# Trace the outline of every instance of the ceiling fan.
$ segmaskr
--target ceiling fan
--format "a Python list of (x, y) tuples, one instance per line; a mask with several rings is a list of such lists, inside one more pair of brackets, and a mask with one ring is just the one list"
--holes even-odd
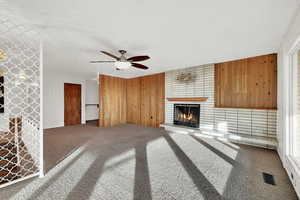
[(150, 57), (145, 55), (143, 56), (136, 56), (128, 58), (125, 57), (126, 51), (124, 50), (119, 50), (119, 53), (122, 55), (119, 57), (114, 55), (110, 53), (105, 51), (102, 51), (100, 52), (115, 59), (117, 61), (90, 61), (90, 63), (113, 63), (117, 70), (126, 69), (127, 69), (132, 66), (133, 67), (145, 70), (149, 69), (148, 68), (147, 66), (137, 63), (134, 62), (138, 62), (150, 59)]

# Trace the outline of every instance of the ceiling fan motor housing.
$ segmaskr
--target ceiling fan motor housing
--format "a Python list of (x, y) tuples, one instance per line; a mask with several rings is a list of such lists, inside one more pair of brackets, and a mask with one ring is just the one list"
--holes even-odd
[(124, 54), (128, 52), (124, 50), (119, 50), (120, 55), (121, 54)]

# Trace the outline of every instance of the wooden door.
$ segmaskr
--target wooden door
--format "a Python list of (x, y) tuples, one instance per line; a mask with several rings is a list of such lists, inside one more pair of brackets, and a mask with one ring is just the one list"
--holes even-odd
[(64, 124), (65, 126), (70, 125), (81, 124), (81, 85), (79, 84), (75, 84), (65, 83), (64, 86)]

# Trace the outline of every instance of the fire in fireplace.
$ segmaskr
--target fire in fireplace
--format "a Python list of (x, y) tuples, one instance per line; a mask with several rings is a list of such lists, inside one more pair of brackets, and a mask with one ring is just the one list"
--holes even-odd
[(174, 104), (174, 124), (178, 125), (182, 125), (191, 127), (195, 127), (198, 128), (199, 126), (200, 109), (200, 105), (198, 104)]

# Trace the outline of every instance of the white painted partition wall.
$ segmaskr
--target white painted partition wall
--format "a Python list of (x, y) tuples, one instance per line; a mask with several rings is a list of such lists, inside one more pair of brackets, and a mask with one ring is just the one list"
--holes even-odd
[[(208, 97), (207, 102), (201, 102), (200, 115), (200, 129), (208, 129), (223, 133), (230, 133), (238, 135), (251, 137), (260, 136), (268, 138), (276, 138), (277, 115), (277, 111), (272, 110), (238, 109), (220, 109), (214, 108), (214, 65), (206, 65), (202, 66), (194, 67), (184, 69), (166, 72), (166, 80), (165, 84), (166, 98), (175, 97)], [(165, 113), (166, 123), (173, 123), (173, 109), (174, 103), (191, 103), (189, 102), (170, 102), (166, 100), (166, 106)], [(195, 76), (195, 80), (187, 83), (183, 83), (176, 80), (177, 75), (181, 73), (190, 73)]]
[(43, 118), (43, 125), (45, 129), (59, 127), (64, 127), (64, 83), (68, 83), (79, 84), (81, 85), (81, 123), (85, 124), (86, 120), (85, 119), (85, 102), (86, 98), (85, 97), (86, 93), (85, 90), (86, 86), (84, 78), (72, 75), (72, 74), (63, 73), (58, 71), (49, 71), (46, 69), (51, 69), (51, 65), (60, 65), (57, 62), (53, 63), (47, 57), (48, 53), (47, 50), (47, 46), (43, 48), (44, 54), (44, 61), (43, 66), (44, 64), (43, 83), (43, 113), (44, 111)]
[(0, 47), (6, 54), (6, 59), (0, 62), (0, 69), (4, 71), (4, 113), (0, 114), (1, 127), (0, 134), (0, 148), (1, 152), (0, 157), (0, 169), (1, 173), (0, 178), (0, 188), (19, 181), (35, 176), (39, 175), (42, 169), (42, 143), (41, 104), (41, 90), (40, 86), (41, 80), (41, 53), (40, 38), (38, 33), (20, 19), (9, 13), (9, 8), (0, 0)]
[(98, 81), (94, 80), (87, 80), (86, 82), (86, 86), (85, 103), (85, 116), (86, 121), (91, 120), (95, 120), (99, 119), (99, 113), (98, 106), (97, 106), (99, 103), (99, 96)]

